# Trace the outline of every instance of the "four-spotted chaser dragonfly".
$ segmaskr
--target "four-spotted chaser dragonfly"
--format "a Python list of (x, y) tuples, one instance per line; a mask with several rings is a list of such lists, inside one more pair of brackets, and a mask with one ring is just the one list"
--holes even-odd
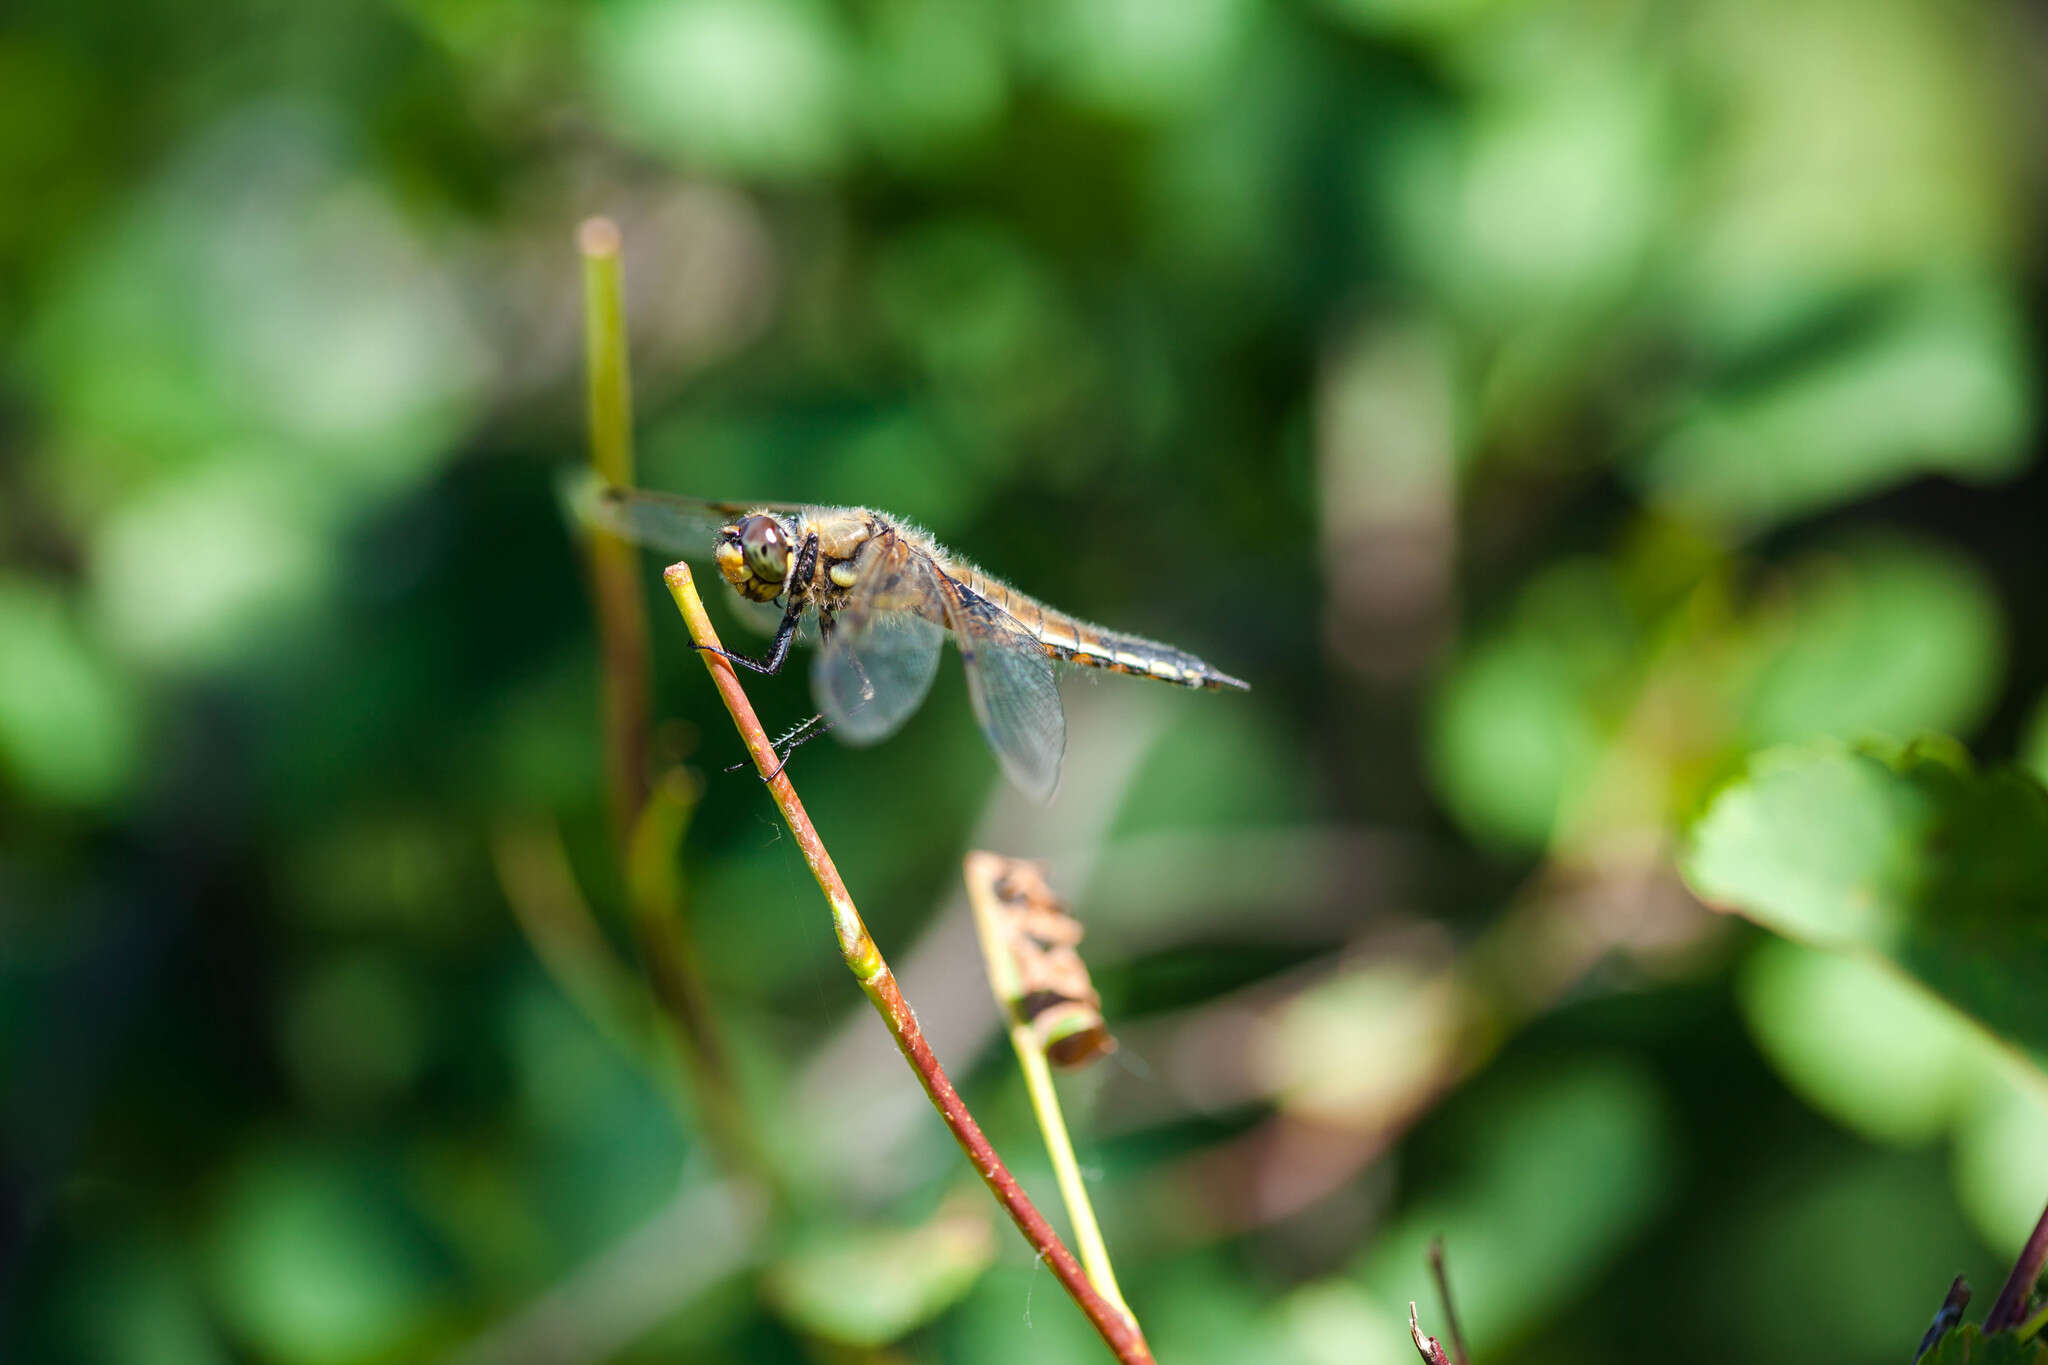
[(894, 732), (920, 704), (934, 679), (943, 640), (950, 633), (959, 649), (977, 722), (1008, 776), (1029, 795), (1047, 801), (1056, 786), (1065, 740), (1065, 721), (1054, 678), (1055, 660), (1156, 679), (1192, 688), (1248, 690), (1248, 684), (1179, 649), (1078, 621), (1027, 596), (950, 554), (922, 532), (870, 509), (778, 504), (710, 502), (592, 484), (572, 495), (583, 518), (627, 539), (671, 553), (711, 560), (742, 598), (783, 608), (772, 645), (761, 659), (726, 653), (732, 662), (765, 674), (779, 671), (806, 615), (815, 618), (822, 645), (812, 667), (813, 690), (822, 717), (849, 743), (874, 743)]

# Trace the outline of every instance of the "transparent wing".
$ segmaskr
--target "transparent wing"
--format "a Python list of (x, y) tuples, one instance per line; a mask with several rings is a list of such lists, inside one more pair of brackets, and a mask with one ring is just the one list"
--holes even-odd
[(950, 577), (942, 577), (949, 619), (959, 648), (978, 724), (1012, 782), (1035, 799), (1049, 802), (1057, 785), (1065, 740), (1065, 723), (1051, 658), (1010, 615)]
[(708, 561), (720, 530), (752, 511), (766, 510), (786, 514), (803, 514), (807, 509), (787, 505), (704, 501), (651, 491), (613, 487), (588, 470), (579, 470), (562, 478), (562, 498), (577, 523), (602, 529), (653, 550)]
[(924, 700), (934, 679), (944, 638), (942, 592), (933, 566), (890, 534), (871, 542), (855, 560), (859, 588), (849, 605), (838, 614), (813, 665), (813, 686), (817, 703), (841, 738), (853, 744), (875, 743), (897, 730)]

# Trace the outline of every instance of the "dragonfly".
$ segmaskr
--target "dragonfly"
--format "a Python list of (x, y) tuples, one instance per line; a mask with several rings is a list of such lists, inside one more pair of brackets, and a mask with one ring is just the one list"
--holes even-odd
[(718, 649), (732, 663), (763, 674), (779, 673), (806, 620), (814, 620), (820, 645), (810, 672), (820, 720), (850, 744), (873, 744), (894, 733), (922, 703), (935, 677), (943, 644), (949, 635), (957, 646), (978, 726), (1011, 782), (1039, 801), (1049, 801), (1057, 785), (1067, 730), (1055, 678), (1055, 663), (1105, 670), (1202, 690), (1249, 690), (1249, 684), (1176, 647), (1080, 621), (1005, 584), (943, 548), (927, 533), (884, 513), (859, 507), (705, 501), (591, 481), (570, 493), (582, 520), (649, 548), (710, 561), (742, 599), (782, 608), (771, 645), (760, 658)]

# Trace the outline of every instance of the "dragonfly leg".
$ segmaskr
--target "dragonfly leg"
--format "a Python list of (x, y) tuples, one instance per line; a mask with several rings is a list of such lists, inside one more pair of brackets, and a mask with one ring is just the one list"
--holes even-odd
[[(797, 748), (833, 728), (833, 724), (821, 712), (807, 719), (773, 742), (771, 748), (779, 752), (780, 762), (761, 780), (768, 782), (781, 775)], [(736, 771), (748, 765), (742, 763), (729, 766), (726, 771)]]
[(781, 670), (793, 643), (808, 599), (807, 587), (814, 574), (819, 551), (818, 537), (808, 537), (798, 555), (787, 592), (788, 602), (768, 652), (759, 659), (713, 646), (694, 644), (691, 648), (720, 655), (729, 662), (766, 675), (774, 675)]

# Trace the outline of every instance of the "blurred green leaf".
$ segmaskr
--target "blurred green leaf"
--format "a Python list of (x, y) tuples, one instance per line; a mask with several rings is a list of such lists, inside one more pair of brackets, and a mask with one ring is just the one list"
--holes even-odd
[(347, 1114), (370, 1110), (397, 1097), (417, 1077), (429, 1044), (425, 1007), (411, 971), (392, 953), (361, 952), (327, 959), (306, 975), (288, 997), (279, 1030), (284, 1057), (301, 1092), (317, 1110)]
[(1585, 780), (1602, 750), (1609, 711), (1630, 673), (1636, 633), (1616, 587), (1600, 564), (1576, 562), (1555, 566), (1527, 589), (1505, 627), (1482, 639), (1459, 663), (1441, 688), (1431, 726), (1431, 764), (1445, 800), (1475, 834), (1505, 844), (1540, 848), (1550, 837), (1561, 805)]
[(1953, 7), (1931, 0), (1872, 5), (1859, 0), (1785, 0), (1770, 7), (1768, 24), (1749, 0), (1705, 0), (1672, 53), (1692, 90), (1716, 111), (1708, 139), (1699, 149), (1687, 211), (1677, 218), (1670, 266), (1674, 314), (1694, 340), (1719, 355), (1769, 346), (1850, 291), (1924, 271), (1930, 262), (1983, 262), (2000, 268), (2014, 224), (2002, 129), (2009, 120), (1996, 79), (1986, 79), (2000, 47), (2012, 41), (1999, 21), (1960, 22)]
[(1885, 317), (1838, 346), (1784, 369), (1767, 381), (1708, 392), (1691, 405), (1641, 468), (1650, 495), (1694, 515), (1734, 522), (1765, 523), (1808, 512), (1929, 472), (1986, 480), (2018, 472), (2036, 418), (2030, 353), (2015, 305), (2002, 289), (1943, 280), (1926, 284)]
[(1876, 1139), (1912, 1143), (1939, 1137), (1994, 1079), (1996, 1048), (1952, 1010), (1885, 967), (1854, 957), (1820, 951), (1782, 939), (1761, 944), (1739, 977), (1739, 994), (1745, 1017), (1762, 1050), (1801, 1095), (1820, 1110)]
[(2038, 1064), (2048, 1051), (2048, 933), (2048, 794), (2018, 772), (1975, 773), (1963, 759), (1924, 747), (1890, 750), (1816, 744), (1770, 751), (1754, 759), (1746, 776), (1721, 793), (1695, 827), (1683, 872), (1697, 894), (1711, 903), (1738, 911), (1787, 936), (1825, 949), (1881, 955), (2011, 1043), (2031, 1051)]
[(321, 527), (343, 522), (362, 500), (413, 485), (447, 453), (447, 446), (475, 412), (492, 360), (435, 256), (380, 187), (352, 164), (343, 131), (319, 106), (254, 105), (200, 136), (128, 202), (120, 218), (78, 246), (29, 337), (29, 357), (52, 407), (57, 450), (49, 480), (79, 502), (120, 504), (136, 494), (162, 492), (213, 461), (276, 464), (302, 489), (298, 510)]
[(1666, 1191), (1672, 1159), (1670, 1122), (1656, 1084), (1628, 1064), (1584, 1059), (1546, 1075), (1516, 1078), (1456, 1130), (1463, 1146), (1454, 1175), (1377, 1237), (1358, 1270), (1365, 1286), (1388, 1311), (1422, 1296), (1428, 1244), (1442, 1236), (1468, 1334), (1478, 1352), (1498, 1349), (1555, 1307), (1580, 1295), (1592, 1278), (1650, 1222)]
[(994, 125), (1004, 109), (1008, 88), (997, 15), (990, 7), (947, 0), (887, 0), (873, 9), (859, 66), (862, 98), (858, 107), (875, 142), (886, 153), (913, 165), (958, 152)]
[(104, 634), (134, 662), (170, 672), (198, 672), (230, 666), (260, 647), (272, 650), (295, 633), (310, 632), (314, 602), (332, 588), (337, 571), (334, 548), (317, 524), (326, 516), (319, 493), (281, 462), (259, 458), (216, 460), (177, 480), (145, 489), (97, 526), (92, 537), (92, 603)]
[(62, 805), (94, 805), (113, 799), (133, 780), (139, 757), (141, 721), (137, 691), (82, 631), (66, 599), (55, 587), (24, 576), (0, 573), (0, 726), (0, 767), (34, 800)]
[(1940, 1163), (1921, 1155), (1830, 1147), (1822, 1157), (1779, 1126), (1754, 1113), (1741, 1116), (1750, 1144), (1774, 1150), (1773, 1176), (1713, 1205), (1687, 1233), (1697, 1251), (1665, 1283), (1700, 1277), (1711, 1280), (1694, 1299), (1698, 1316), (1688, 1327), (1701, 1360), (1903, 1361), (1909, 1358), (1952, 1277), (1961, 1270), (1980, 1285), (1994, 1265), (1928, 1176), (1939, 1176)]
[(1035, 7), (1024, 34), (1042, 70), (1071, 101), (1090, 110), (1143, 119), (1166, 118), (1212, 94), (1227, 78), (1238, 47), (1258, 13), (1260, 0), (1052, 0)]
[(69, 1339), (82, 1349), (81, 1359), (132, 1365), (225, 1365), (234, 1358), (220, 1335), (218, 1323), (210, 1320), (184, 1245), (170, 1236), (146, 1234), (131, 1226), (101, 1240), (68, 1274), (57, 1294), (58, 1307), (69, 1326)]
[(1748, 741), (1759, 746), (1819, 736), (1905, 735), (1926, 730), (1965, 734), (1982, 716), (1994, 696), (2003, 663), (2003, 630), (1996, 598), (1983, 576), (1969, 561), (1945, 549), (1903, 541), (1871, 540), (1851, 545), (1842, 553), (1819, 555), (1794, 569), (1783, 600), (1765, 600), (1756, 632), (1744, 645), (1761, 665), (1744, 704), (1743, 728)]
[(1534, 324), (1550, 328), (1599, 311), (1634, 275), (1658, 225), (1669, 160), (1661, 144), (1668, 135), (1664, 93), (1652, 76), (1635, 69), (1611, 70), (1582, 62), (1561, 62), (1546, 84), (1479, 102), (1450, 139), (1426, 125), (1399, 128), (1390, 172), (1379, 184), (1410, 269), (1482, 332), (1494, 333)]
[(847, 155), (851, 45), (830, 9), (809, 0), (617, 0), (599, 10), (591, 44), (592, 82), (622, 128), (646, 144), (691, 163), (725, 172), (774, 178), (801, 177), (835, 169)]
[[(1280, 1301), (1275, 1312), (1280, 1336), (1289, 1357), (1309, 1365), (1411, 1365), (1417, 1358), (1408, 1337), (1406, 1320), (1400, 1305), (1383, 1304), (1348, 1281), (1325, 1280), (1302, 1286)], [(1415, 1298), (1423, 1294), (1418, 1278)]]
[(1510, 846), (1541, 847), (1558, 833), (1557, 820), (1578, 812), (1594, 777), (1627, 790), (1637, 815), (1654, 819), (1691, 808), (1705, 795), (1698, 786), (1760, 744), (1824, 737), (1904, 736), (1930, 729), (1967, 731), (1989, 708), (2004, 660), (2003, 624), (1995, 596), (1977, 568), (1947, 548), (1897, 538), (1865, 537), (1761, 574), (1748, 602), (1731, 611), (1709, 565), (1682, 565), (1676, 583), (1655, 538), (1646, 537), (1611, 561), (1556, 564), (1524, 589), (1510, 614), (1466, 649), (1440, 689), (1431, 731), (1433, 768), (1447, 804), (1474, 833)]
[(1954, 1135), (1953, 1176), (1962, 1205), (1986, 1243), (2006, 1256), (2016, 1255), (2041, 1214), (2038, 1195), (2048, 1189), (2048, 1092), (2048, 1086), (2039, 1073), (2018, 1063), (1991, 1071), (1959, 1122)]
[(890, 335), (909, 353), (941, 396), (977, 428), (1010, 429), (1040, 420), (1071, 404), (1094, 378), (1098, 360), (1087, 331), (1073, 313), (1057, 279), (1040, 256), (995, 223), (962, 221), (932, 223), (891, 239), (873, 275), (876, 314)]
[(1322, 0), (1322, 8), (1367, 32), (1407, 35), (1440, 44), (1452, 36), (1478, 26), (1478, 21), (1489, 12), (1506, 8), (1497, 0)]
[(286, 1148), (250, 1154), (232, 1172), (214, 1208), (213, 1282), (222, 1312), (247, 1343), (266, 1358), (296, 1365), (336, 1365), (392, 1350), (427, 1325), (436, 1298), (434, 1261), (389, 1185), (370, 1167), (301, 1148)]
[(876, 1347), (895, 1340), (938, 1315), (965, 1295), (993, 1260), (997, 1245), (986, 1207), (977, 1191), (947, 1200), (930, 1220), (913, 1228), (813, 1230), (767, 1271), (763, 1289), (784, 1315), (803, 1330), (852, 1346)]

